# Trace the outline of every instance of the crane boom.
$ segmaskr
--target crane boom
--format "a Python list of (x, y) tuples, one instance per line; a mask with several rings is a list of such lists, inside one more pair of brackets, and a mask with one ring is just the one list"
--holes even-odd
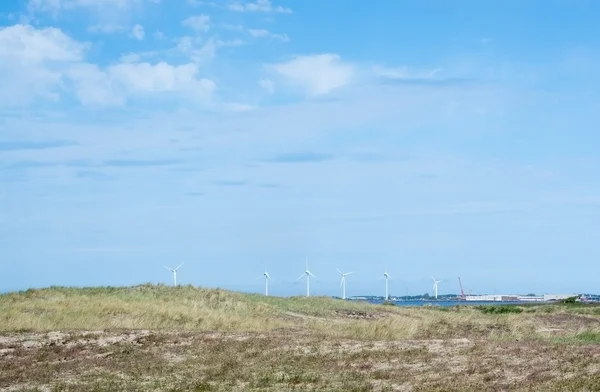
[(466, 298), (463, 288), (462, 284), (461, 279), (462, 278), (458, 277), (459, 284), (461, 292), (461, 294), (460, 298), (463, 300), (467, 299)]

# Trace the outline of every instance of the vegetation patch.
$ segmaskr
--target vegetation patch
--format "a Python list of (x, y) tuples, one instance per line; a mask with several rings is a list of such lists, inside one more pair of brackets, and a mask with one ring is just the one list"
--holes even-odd
[(475, 306), (474, 308), (480, 311), (485, 314), (500, 314), (519, 313), (523, 313), (523, 308), (518, 306), (512, 305), (481, 305), (479, 306)]
[(142, 285), (137, 287), (74, 289), (60, 287), (0, 295), (0, 347), (0, 391), (299, 391), (303, 390), (322, 391), (477, 391), (481, 390), (524, 391), (538, 390), (557, 391), (599, 390), (600, 318), (595, 307), (566, 304), (516, 306), (461, 306), (457, 308), (385, 306), (326, 298), (277, 298), (184, 286), (176, 287)]

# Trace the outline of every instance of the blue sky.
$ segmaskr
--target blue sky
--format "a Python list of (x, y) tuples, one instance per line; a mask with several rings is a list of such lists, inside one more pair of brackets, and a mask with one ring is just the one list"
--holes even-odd
[(600, 110), (600, 36), (598, 30), (600, 3), (593, 1), (330, 1), (69, 0), (7, 0), (0, 7), (0, 291), (54, 285), (128, 285), (147, 282), (172, 282), (163, 266), (184, 263), (179, 276), (180, 283), (253, 291), (264, 289), (258, 277), (268, 262), (273, 294), (302, 294), (304, 285), (293, 281), (302, 273), (306, 256), (317, 279), (312, 285), (313, 294), (339, 294), (337, 269), (356, 271), (348, 279), (348, 294), (383, 294), (383, 282), (378, 280), (386, 266), (392, 277), (391, 294), (432, 292), (431, 275), (443, 280), (439, 293), (458, 292), (457, 276), (472, 292), (599, 292), (600, 228)]

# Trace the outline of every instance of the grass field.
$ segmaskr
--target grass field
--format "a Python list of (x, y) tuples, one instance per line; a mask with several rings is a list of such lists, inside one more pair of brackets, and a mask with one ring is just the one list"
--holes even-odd
[(127, 288), (53, 288), (0, 295), (0, 391), (399, 391), (600, 391), (600, 307), (588, 305), (529, 305), (521, 307), (403, 307), (375, 305), (324, 298), (280, 298), (195, 288), (145, 285)]

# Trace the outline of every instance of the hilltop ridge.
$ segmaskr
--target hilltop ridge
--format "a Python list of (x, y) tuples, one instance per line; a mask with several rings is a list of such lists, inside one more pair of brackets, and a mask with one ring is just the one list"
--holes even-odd
[(409, 391), (519, 390), (575, 391), (600, 389), (597, 364), (600, 359), (600, 307), (576, 304), (509, 306), (404, 307), (380, 305), (322, 297), (300, 297), (282, 298), (187, 286), (172, 287), (146, 284), (132, 287), (105, 287), (83, 288), (50, 287), (0, 295), (0, 391), (25, 392), (56, 390), (72, 392), (155, 391), (285, 391), (300, 390), (333, 391), (341, 390), (372, 391), (395, 389)]

